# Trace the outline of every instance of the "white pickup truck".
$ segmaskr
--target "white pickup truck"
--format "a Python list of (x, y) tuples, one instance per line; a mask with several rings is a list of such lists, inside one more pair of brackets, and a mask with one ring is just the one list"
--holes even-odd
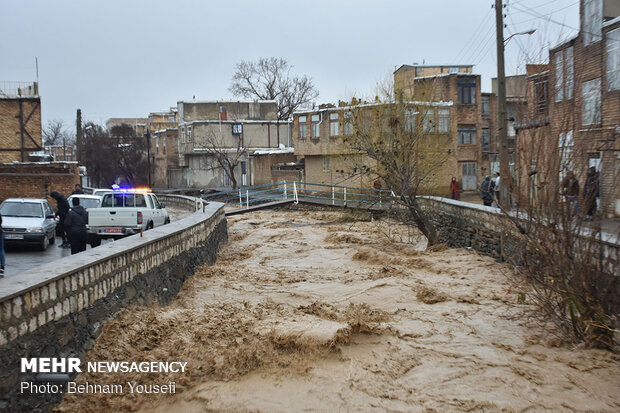
[(88, 226), (88, 243), (93, 247), (100, 245), (102, 239), (112, 238), (116, 239), (138, 233), (142, 230), (146, 230), (169, 223), (170, 219), (164, 204), (160, 203), (155, 195), (145, 190), (127, 190), (123, 189), (104, 194), (99, 208), (92, 208), (88, 210), (89, 217)]

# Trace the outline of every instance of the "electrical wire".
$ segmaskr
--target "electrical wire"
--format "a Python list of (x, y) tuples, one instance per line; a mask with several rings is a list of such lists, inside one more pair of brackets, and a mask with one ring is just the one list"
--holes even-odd
[(484, 27), (488, 25), (488, 21), (493, 9), (491, 8), (485, 15), (479, 24), (474, 31), (473, 35), (466, 41), (465, 45), (455, 57), (455, 63), (458, 63), (459, 59), (465, 57), (471, 50), (472, 46), (480, 44), (476, 40), (481, 33), (484, 29)]

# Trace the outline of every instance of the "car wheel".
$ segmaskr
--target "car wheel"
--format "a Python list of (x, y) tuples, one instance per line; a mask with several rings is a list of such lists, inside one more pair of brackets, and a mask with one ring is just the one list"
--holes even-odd
[(92, 238), (89, 243), (91, 247), (92, 248), (93, 248), (97, 247), (101, 245), (101, 239), (99, 238)]
[(56, 240), (55, 233), (53, 233), (52, 236), (49, 241), (49, 244), (55, 244), (55, 238)]
[(44, 234), (44, 236), (40, 244), (39, 248), (41, 251), (45, 251), (47, 248), (49, 244), (49, 240), (46, 234)]
[(168, 224), (172, 221), (170, 221), (170, 217), (168, 215), (168, 218), (167, 216), (164, 224)]
[(148, 230), (153, 229), (154, 225), (152, 221), (147, 224), (147, 228), (146, 229)]

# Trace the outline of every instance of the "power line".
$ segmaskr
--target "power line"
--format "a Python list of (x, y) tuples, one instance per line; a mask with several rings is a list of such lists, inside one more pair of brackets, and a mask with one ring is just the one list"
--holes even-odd
[(482, 32), (483, 29), (488, 22), (489, 18), (492, 13), (491, 7), (477, 27), (472, 35), (465, 44), (465, 45), (457, 55), (455, 59), (456, 63), (460, 57), (464, 58), (467, 54), (472, 45), (479, 44), (474, 41)]

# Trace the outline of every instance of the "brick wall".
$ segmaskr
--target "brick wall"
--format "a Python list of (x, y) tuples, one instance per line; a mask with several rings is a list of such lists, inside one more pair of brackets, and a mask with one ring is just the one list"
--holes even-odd
[(77, 162), (54, 162), (52, 163), (28, 163), (0, 164), (0, 202), (8, 198), (16, 197), (47, 198), (50, 200), (49, 195), (51, 191), (56, 191), (66, 196), (70, 195), (76, 183), (79, 183), (79, 171)]
[[(9, 98), (7, 99), (0, 99), (0, 162), (27, 161), (29, 152), (40, 150), (42, 145), (41, 107), (39, 98)], [(24, 160), (20, 150), (22, 147), (22, 136), (20, 132), (20, 104), (25, 131), (31, 135), (33, 141), (24, 133), (23, 141), (24, 153)], [(30, 114), (30, 119), (26, 122)]]

